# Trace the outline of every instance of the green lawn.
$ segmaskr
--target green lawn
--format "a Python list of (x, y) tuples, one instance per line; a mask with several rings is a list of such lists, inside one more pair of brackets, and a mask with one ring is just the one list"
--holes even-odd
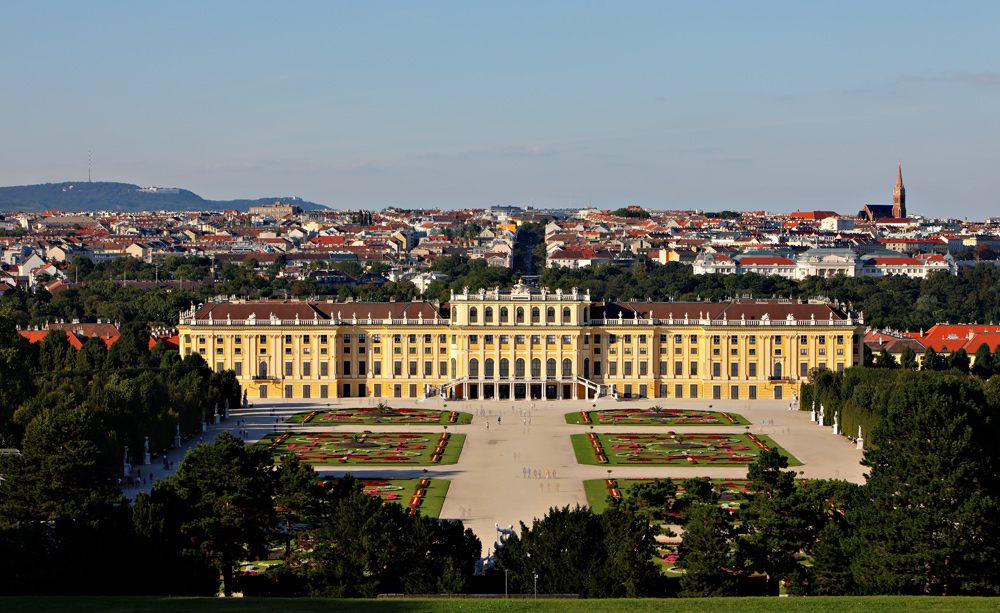
[(471, 423), (473, 415), (469, 413), (437, 409), (411, 408), (394, 408), (384, 407), (331, 408), (297, 413), (287, 419), (286, 423), (309, 425), (387, 425), (406, 424), (429, 425), (463, 425)]
[(958, 611), (965, 613), (991, 612), (1000, 609), (1000, 599), (961, 597), (857, 597), (761, 598), (656, 599), (580, 600), (482, 599), (379, 599), (375, 600), (208, 598), (149, 597), (141, 596), (114, 597), (0, 597), (0, 609), (8, 613), (42, 613), (70, 611), (88, 613), (121, 613), (141, 611), (172, 613), (179, 610), (193, 612), (270, 613), (293, 610), (298, 613), (438, 613), (493, 611), (574, 613), (584, 609), (589, 613), (641, 613), (684, 612), (713, 613), (731, 610), (747, 613), (790, 611), (833, 613), (852, 612), (899, 612), (912, 613)]
[(657, 466), (744, 467), (753, 462), (763, 446), (777, 450), (788, 459), (789, 466), (800, 466), (800, 462), (777, 445), (768, 437), (747, 432), (733, 433), (620, 433), (606, 432), (601, 433), (573, 434), (571, 438), (578, 462), (583, 464), (615, 466), (623, 465), (634, 466), (648, 465)]
[[(629, 490), (641, 484), (654, 482), (652, 478), (646, 479), (629, 479), (613, 477), (610, 480), (613, 485), (608, 484), (609, 479), (599, 479), (587, 480), (583, 482), (588, 505), (596, 512), (603, 512), (607, 507), (607, 498), (613, 486), (624, 497)], [(748, 479), (722, 479), (715, 478), (709, 479), (722, 496), (721, 503), (726, 504), (735, 501), (735, 495), (745, 487), (748, 482)], [(678, 487), (682, 487), (683, 481), (692, 477), (687, 476), (683, 477), (671, 477)]]
[(313, 465), (326, 466), (400, 466), (431, 466), (457, 463), (465, 440), (465, 434), (395, 432), (391, 433), (337, 432), (286, 432), (268, 434), (257, 444), (265, 446), (273, 452), (277, 461), (286, 455), (294, 453), (303, 461)]
[(450, 485), (450, 480), (421, 478), (398, 478), (358, 477), (366, 493), (392, 503), (400, 504), (406, 508), (410, 507), (415, 493), (420, 489), (424, 491), (417, 506), (421, 514), (436, 519), (440, 517), (440, 513)]
[(625, 408), (574, 412), (565, 414), (567, 424), (597, 425), (689, 426), (740, 426), (750, 425), (750, 422), (740, 415), (735, 413), (678, 409), (667, 409), (653, 407), (644, 409)]

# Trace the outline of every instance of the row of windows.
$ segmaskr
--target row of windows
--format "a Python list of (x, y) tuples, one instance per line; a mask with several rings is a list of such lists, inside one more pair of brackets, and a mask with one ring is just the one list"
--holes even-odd
[[(827, 335), (819, 335), (816, 337), (818, 345), (825, 345), (827, 340)], [(806, 335), (799, 335), (799, 344), (808, 344), (810, 336)], [(756, 335), (746, 336), (747, 340), (747, 344), (752, 346), (756, 344)], [(844, 335), (835, 335), (836, 344), (841, 345), (846, 341)], [(717, 345), (721, 344), (721, 335), (712, 335), (712, 344)], [(739, 344), (739, 339), (738, 335), (731, 335), (729, 342), (733, 345)], [(777, 335), (774, 339), (776, 345), (782, 345), (782, 337)], [(661, 335), (661, 344), (666, 342), (666, 335)], [(675, 335), (675, 342), (679, 343), (680, 335)], [(692, 342), (695, 342), (695, 336), (692, 336)]]
[[(494, 323), (494, 308), (488, 306), (483, 309), (483, 323)], [(514, 323), (525, 323), (525, 309), (522, 307), (516, 307), (514, 317)], [(509, 311), (507, 307), (499, 307), (499, 323), (509, 323)], [(531, 323), (541, 323), (541, 310), (537, 307), (533, 307), (530, 313)], [(553, 306), (546, 309), (546, 323), (556, 323), (556, 310)], [(469, 323), (478, 323), (479, 312), (477, 307), (470, 307), (469, 312)], [(570, 323), (571, 319), (571, 309), (565, 306), (562, 310), (562, 319), (560, 323)], [(453, 319), (457, 319), (457, 308), (453, 313)]]

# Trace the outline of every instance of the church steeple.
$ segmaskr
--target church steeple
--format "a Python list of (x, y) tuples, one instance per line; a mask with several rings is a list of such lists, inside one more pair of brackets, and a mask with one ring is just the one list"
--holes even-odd
[(903, 185), (901, 171), (901, 162), (898, 167), (897, 180), (893, 194), (893, 218), (906, 218), (905, 195), (905, 189)]

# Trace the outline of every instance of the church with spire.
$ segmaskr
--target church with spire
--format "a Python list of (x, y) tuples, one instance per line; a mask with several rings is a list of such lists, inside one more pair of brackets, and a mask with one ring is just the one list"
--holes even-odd
[(893, 205), (884, 205), (866, 204), (864, 208), (860, 211), (857, 217), (862, 220), (872, 222), (880, 221), (884, 223), (889, 223), (895, 221), (902, 222), (907, 219), (907, 215), (905, 201), (905, 189), (903, 185), (900, 162), (897, 172), (897, 180), (893, 192)]

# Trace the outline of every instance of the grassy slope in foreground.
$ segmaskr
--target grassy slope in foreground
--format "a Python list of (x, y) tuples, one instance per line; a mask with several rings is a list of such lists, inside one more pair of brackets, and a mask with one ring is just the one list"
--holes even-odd
[(0, 609), (7, 613), (41, 613), (66, 611), (104, 613), (145, 611), (174, 613), (179, 610), (188, 612), (207, 611), (251, 613), (293, 610), (297, 613), (339, 613), (343, 612), (376, 613), (437, 613), (489, 611), (574, 612), (585, 610), (589, 613), (628, 613), (697, 612), (714, 613), (736, 610), (746, 613), (780, 611), (828, 612), (833, 613), (899, 611), (909, 613), (948, 611), (978, 612), (1000, 610), (1000, 598), (893, 596), (877, 597), (741, 598), (679, 599), (567, 600), (381, 599), (377, 600), (198, 598), (147, 597), (141, 596), (115, 597), (0, 597)]

